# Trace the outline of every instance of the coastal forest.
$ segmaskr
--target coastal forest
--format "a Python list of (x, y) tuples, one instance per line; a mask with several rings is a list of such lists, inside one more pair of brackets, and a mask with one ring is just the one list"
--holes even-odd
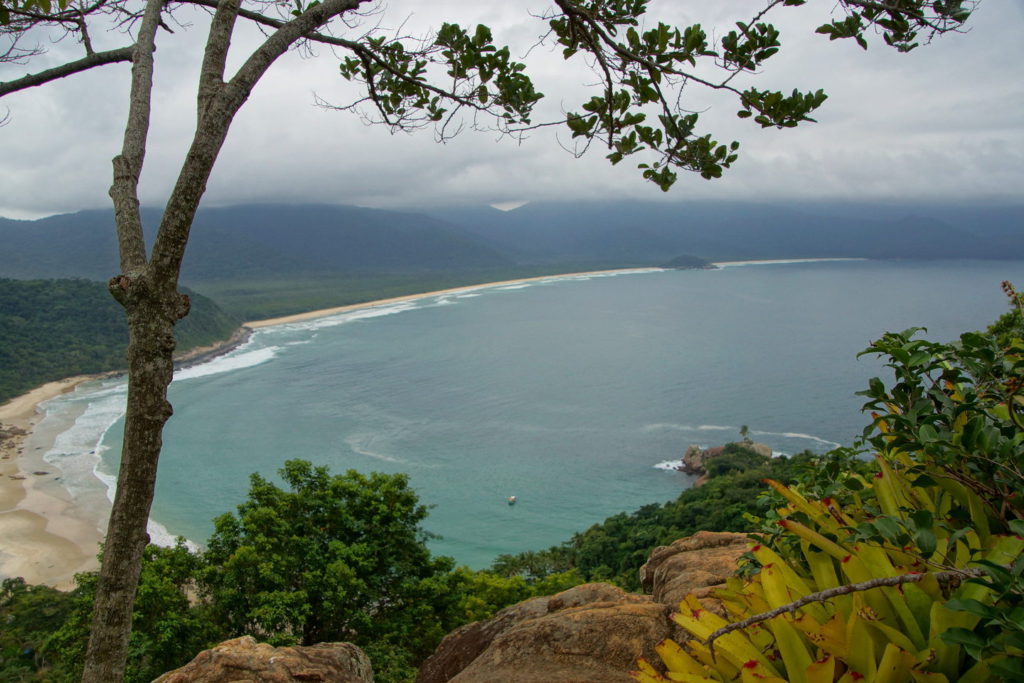
[[(124, 309), (112, 299), (105, 284), (81, 279), (39, 280), (18, 280), (2, 278), (0, 282), (0, 404), (41, 384), (76, 375), (122, 370), (126, 367), (127, 331)], [(189, 291), (192, 313), (175, 330), (179, 353), (229, 339), (238, 327), (239, 321), (223, 311), (205, 296)]]

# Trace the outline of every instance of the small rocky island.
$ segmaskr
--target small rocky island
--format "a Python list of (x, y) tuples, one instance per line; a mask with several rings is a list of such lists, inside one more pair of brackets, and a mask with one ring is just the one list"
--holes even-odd
[(731, 442), (720, 446), (703, 449), (699, 446), (694, 444), (689, 445), (685, 451), (680, 463), (675, 469), (686, 474), (699, 476), (693, 484), (694, 488), (699, 487), (708, 481), (711, 475), (708, 470), (710, 461), (721, 456), (742, 453), (750, 453), (767, 458), (772, 457), (772, 448), (766, 444), (755, 442), (748, 438), (738, 442)]

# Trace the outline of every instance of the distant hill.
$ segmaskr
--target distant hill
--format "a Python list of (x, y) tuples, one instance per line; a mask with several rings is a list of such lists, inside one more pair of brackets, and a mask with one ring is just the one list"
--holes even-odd
[[(199, 210), (193, 227), (182, 274), (182, 281), (254, 280), (365, 271), (423, 271), (511, 266), (512, 260), (474, 237), (438, 219), (422, 215), (342, 206), (302, 205), (249, 205)], [(54, 277), (81, 277), (104, 281), (117, 273), (117, 254), (112, 210), (93, 210), (30, 221), (0, 220), (0, 277), (25, 278)], [(159, 211), (147, 208), (142, 212), (147, 238), (151, 240), (159, 219)]]
[[(122, 369), (126, 366), (127, 330), (124, 310), (110, 295), (105, 284), (83, 280), (20, 280), (0, 279), (0, 403), (43, 383), (75, 375)], [(175, 329), (179, 352), (228, 339), (238, 327), (239, 322), (222, 311), (207, 298), (189, 290), (192, 311)]]
[[(979, 204), (861, 203), (635, 202), (533, 203), (505, 213), (487, 206), (456, 207), (405, 212), (322, 205), (247, 205), (199, 210), (181, 274), (183, 283), (215, 299), (224, 309), (243, 319), (256, 319), (443, 288), (527, 276), (607, 268), (663, 265), (682, 253), (710, 261), (785, 258), (858, 257), (880, 259), (1024, 258), (1024, 205), (990, 206)], [(31, 221), (0, 220), (0, 277), (24, 279), (80, 277), (104, 281), (118, 271), (112, 211), (94, 210)], [(160, 212), (146, 208), (142, 217), (151, 240)]]
[(822, 202), (759, 203), (698, 201), (673, 203), (623, 202), (552, 203), (531, 203), (506, 213), (489, 207), (460, 207), (426, 210), (429, 214), (457, 226), (516, 256), (522, 264), (582, 259), (640, 265), (657, 265), (682, 252), (711, 260), (837, 257), (858, 257), (878, 259), (1024, 258), (1024, 205), (990, 206), (982, 204), (860, 203)]

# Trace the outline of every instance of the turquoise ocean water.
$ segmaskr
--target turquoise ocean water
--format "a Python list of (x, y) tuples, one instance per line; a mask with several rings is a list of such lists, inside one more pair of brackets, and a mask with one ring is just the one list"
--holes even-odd
[[(884, 331), (924, 325), (937, 340), (986, 325), (1006, 308), (998, 283), (1005, 278), (1024, 284), (1024, 261), (907, 263), (858, 261), (734, 265), (714, 271), (640, 271), (609, 276), (565, 277), (438, 296), (258, 331), (246, 346), (213, 362), (181, 371), (170, 389), (176, 414), (167, 428), (153, 515), (159, 535), (183, 535), (202, 544), (212, 529), (211, 520), (244, 499), (251, 471), (273, 476), (285, 459), (302, 458), (342, 470), (405, 472), (431, 512), (426, 529), (441, 536), (431, 547), (473, 567), (485, 567), (498, 554), (547, 547), (612, 514), (675, 498), (690, 478), (664, 467), (691, 443), (713, 445), (737, 438), (740, 425), (747, 424), (753, 437), (784, 453), (850, 444), (865, 424), (856, 392), (883, 369), (876, 360), (855, 355)], [(89, 385), (46, 406), (69, 424), (47, 459), (65, 469), (64, 480), (71, 489), (110, 484), (116, 469), (124, 392), (123, 379)], [(517, 495), (517, 506), (506, 505), (508, 495)]]

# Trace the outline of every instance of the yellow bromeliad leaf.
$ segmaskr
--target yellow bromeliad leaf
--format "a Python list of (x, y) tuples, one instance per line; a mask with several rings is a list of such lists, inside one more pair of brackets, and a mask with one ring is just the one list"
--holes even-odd
[[(883, 638), (891, 644), (899, 647), (908, 652), (916, 652), (919, 650), (904, 633), (895, 628), (880, 621), (874, 620), (864, 620), (869, 627), (878, 631), (882, 634)], [(925, 654), (929, 651), (925, 649)], [(915, 657), (915, 663), (918, 661)]]
[(875, 683), (904, 683), (908, 680), (912, 666), (916, 663), (916, 657), (893, 643), (889, 643), (884, 650), (882, 658), (878, 665), (877, 671), (874, 679)]
[(721, 679), (711, 678), (685, 673), (678, 673), (670, 672), (666, 674), (666, 680), (675, 682), (676, 681), (683, 683), (704, 683), (708, 682), (715, 683), (721, 683)]
[(644, 658), (639, 658), (637, 661), (638, 670), (630, 672), (631, 677), (641, 683), (663, 683), (668, 680), (658, 671)]
[(791, 683), (806, 683), (806, 669), (813, 661), (812, 654), (805, 640), (790, 622), (790, 615), (780, 615), (766, 622), (767, 627), (772, 631), (786, 671), (788, 679)]
[(906, 490), (906, 484), (904, 479), (895, 475), (886, 458), (881, 455), (876, 455), (876, 464), (880, 470), (874, 476), (873, 487), (879, 504), (883, 512), (888, 516), (903, 519), (904, 517), (903, 508), (909, 507), (911, 503), (911, 497)]
[(716, 647), (714, 655), (702, 642), (695, 640), (689, 640), (685, 645), (693, 656), (705, 666), (710, 675), (720, 675), (723, 680), (733, 681), (739, 674), (739, 665), (735, 664), (729, 658), (722, 655), (722, 651)]
[(804, 615), (793, 621), (793, 625), (802, 631), (810, 642), (821, 651), (843, 660), (847, 660), (848, 650), (846, 619), (835, 614), (823, 624), (808, 615)]
[[(734, 631), (720, 637), (714, 641), (714, 650), (718, 657), (727, 659), (733, 666), (738, 668), (748, 661), (753, 659), (761, 662), (770, 667), (767, 658), (756, 648), (742, 632)], [(687, 631), (703, 642), (725, 622), (715, 615), (713, 620), (709, 617), (711, 613), (706, 610), (680, 612), (673, 615), (673, 620)], [(690, 647), (691, 651), (707, 665), (708, 661), (702, 656), (701, 647)]]
[(685, 673), (702, 676), (706, 676), (707, 672), (702, 664), (692, 657), (677, 643), (670, 639), (665, 639), (654, 648), (665, 665), (670, 672)]
[(951, 628), (957, 627), (970, 628), (977, 622), (978, 618), (966, 612), (949, 610), (940, 602), (934, 602), (930, 612), (929, 625), (929, 647), (935, 654), (936, 663), (930, 668), (955, 679), (958, 669), (962, 651), (960, 646), (947, 643), (940, 638), (941, 634)]
[(835, 677), (836, 661), (834, 657), (830, 655), (813, 663), (807, 667), (806, 676), (808, 683), (833, 683)]
[[(876, 668), (876, 652), (875, 643), (872, 634), (863, 617), (863, 609), (858, 609), (851, 614), (846, 625), (846, 641), (849, 645), (844, 659), (852, 669), (870, 678), (874, 676)], [(859, 600), (855, 600), (855, 604), (859, 603)]]
[(766, 672), (755, 662), (749, 662), (741, 671), (741, 679), (742, 683), (787, 683), (787, 679), (780, 678), (772, 675)]
[(769, 547), (763, 544), (756, 544), (751, 548), (751, 552), (758, 561), (762, 567), (772, 566), (781, 571), (785, 580), (798, 597), (814, 592), (800, 576), (787, 564), (785, 560)]
[(915, 683), (950, 683), (949, 679), (944, 675), (940, 673), (912, 670), (911, 673), (911, 677)]
[(841, 525), (833, 518), (824, 504), (820, 501), (810, 501), (792, 488), (772, 479), (766, 479), (765, 482), (788, 501), (797, 510), (804, 513), (812, 520), (831, 533), (839, 531)]

